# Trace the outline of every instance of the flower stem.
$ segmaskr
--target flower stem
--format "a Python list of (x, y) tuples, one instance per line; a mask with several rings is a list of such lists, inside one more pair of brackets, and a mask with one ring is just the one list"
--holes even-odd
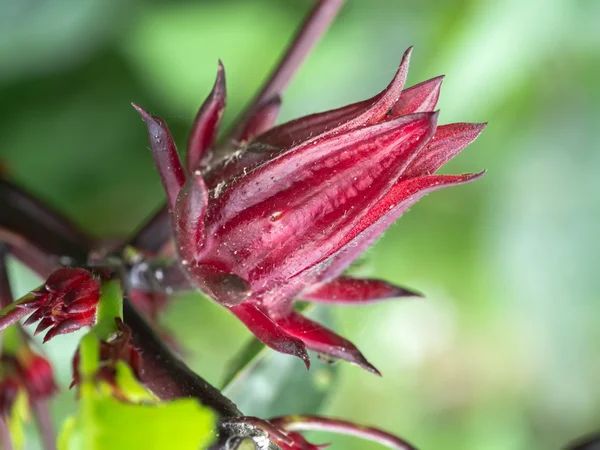
[[(13, 296), (8, 275), (7, 266), (8, 246), (0, 242), (0, 307), (9, 309), (9, 315), (15, 323), (22, 312), (26, 315), (28, 311), (18, 308), (14, 308)], [(33, 403), (34, 413), (37, 419), (40, 432), (42, 439), (44, 450), (56, 450), (54, 428), (49, 414), (48, 403), (45, 399), (39, 399)], [(7, 430), (2, 429), (6, 425), (0, 416), (0, 437), (6, 437), (9, 444), (3, 443), (2, 448), (6, 450), (11, 450), (10, 436)], [(0, 335), (0, 347), (4, 350), (8, 341), (2, 340), (11, 331), (23, 338), (24, 335), (22, 329), (13, 328)]]
[(300, 66), (310, 52), (327, 30), (345, 1), (343, 0), (319, 0), (309, 14), (289, 45), (280, 61), (263, 86), (260, 92), (249, 105), (241, 116), (239, 123), (234, 129), (238, 130), (243, 129), (254, 113), (257, 107), (274, 96), (280, 95), (290, 82)]
[(12, 293), (8, 276), (7, 267), (7, 263), (8, 247), (0, 241), (0, 310), (8, 306), (13, 302)]
[[(94, 240), (80, 230), (76, 226), (17, 185), (0, 178), (0, 209), (3, 213), (0, 227), (15, 231), (22, 236), (27, 236), (28, 246), (43, 248), (50, 255), (57, 255), (64, 254), (74, 257), (79, 261), (85, 261), (88, 253), (81, 253), (91, 246)], [(0, 240), (5, 242), (5, 236), (0, 235)], [(11, 248), (11, 253), (15, 252)], [(9, 241), (9, 247), (12, 247)]]
[(111, 279), (102, 284), (100, 297), (97, 309), (96, 325), (92, 328), (97, 337), (102, 340), (107, 340), (111, 334), (118, 331), (115, 318), (123, 319), (123, 295), (120, 280), (116, 279)]
[[(168, 400), (181, 397), (192, 397), (212, 408), (223, 417), (236, 417), (242, 415), (236, 406), (217, 389), (195, 373), (171, 353), (126, 298), (123, 303), (123, 321), (131, 328), (133, 342), (141, 351), (145, 375), (143, 379), (144, 384), (162, 400)], [(45, 278), (54, 270), (59, 268), (58, 259), (49, 257), (48, 254), (72, 257), (78, 261), (80, 255), (87, 255), (90, 249), (89, 245), (79, 242), (73, 254), (68, 251), (74, 249), (69, 246), (62, 248), (57, 244), (66, 241), (51, 226), (45, 227), (43, 219), (38, 228), (43, 229), (46, 237), (36, 241), (36, 252), (14, 252), (15, 248), (8, 241), (8, 249), (11, 254), (38, 273), (40, 277)], [(3, 213), (0, 217), (0, 243), (5, 236), (17, 237), (22, 247), (31, 247), (29, 237), (35, 242), (36, 236), (29, 236), (30, 228), (26, 227), (28, 221), (34, 222), (40, 218), (32, 208), (23, 208), (20, 202), (5, 202), (0, 191), (0, 206)], [(20, 192), (20, 188), (13, 186), (9, 192)], [(33, 203), (43, 207), (39, 201), (29, 198)], [(44, 263), (39, 265), (37, 258), (42, 256)], [(19, 217), (19, 220), (8, 220), (9, 217)], [(54, 217), (56, 221), (66, 221), (59, 217)], [(21, 308), (14, 308), (15, 313), (20, 312)], [(23, 232), (23, 237), (15, 233)]]
[(393, 449), (400, 450), (417, 450), (411, 444), (394, 435), (372, 427), (361, 426), (345, 420), (320, 417), (316, 416), (307, 416), (295, 415), (293, 416), (284, 416), (269, 420), (274, 425), (280, 427), (287, 431), (323, 431), (355, 436), (361, 438), (376, 442)]
[(0, 447), (4, 450), (12, 450), (13, 448), (11, 437), (8, 426), (4, 418), (0, 414)]
[(42, 440), (44, 450), (56, 450), (56, 439), (55, 432), (50, 413), (48, 402), (45, 400), (39, 400), (34, 404), (34, 408)]
[(239, 417), (241, 413), (234, 404), (217, 389), (196, 374), (171, 352), (157, 336), (150, 327), (129, 302), (124, 301), (124, 321), (131, 328), (134, 345), (141, 350), (144, 371), (142, 377), (143, 384), (162, 400), (169, 400), (184, 397), (194, 397), (223, 417)]
[[(7, 266), (8, 246), (0, 240), (0, 332), (9, 326), (17, 322), (28, 314), (28, 311), (16, 307), (14, 303), (7, 270)], [(2, 335), (0, 335), (0, 348), (1, 344)]]

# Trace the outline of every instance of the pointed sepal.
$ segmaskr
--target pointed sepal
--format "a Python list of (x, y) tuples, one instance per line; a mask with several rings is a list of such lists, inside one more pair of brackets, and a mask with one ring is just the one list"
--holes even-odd
[(442, 82), (445, 76), (440, 76), (435, 78), (425, 81), (402, 91), (399, 99), (394, 105), (392, 109), (392, 116), (399, 116), (421, 112), (433, 111), (439, 98)]
[(436, 125), (437, 113), (418, 113), (327, 138), (321, 141), (304, 143), (249, 173), (224, 189), (211, 205), (219, 213), (218, 222), (211, 224), (211, 240), (229, 243), (220, 247), (220, 258), (232, 260), (244, 260), (245, 264), (237, 273), (249, 279), (256, 279), (276, 267), (288, 279), (322, 261), (329, 249), (342, 239), (359, 221), (394, 185), (405, 168), (433, 135)]
[(447, 187), (461, 185), (481, 178), (486, 171), (474, 174), (452, 175), (431, 175), (400, 181), (370, 210), (350, 232), (346, 234), (339, 244), (329, 251), (325, 258), (331, 258), (328, 269), (324, 274), (328, 278), (335, 277), (342, 273), (353, 261), (371, 245), (411, 206), (427, 194)]
[(429, 175), (434, 173), (447, 162), (457, 155), (477, 138), (488, 123), (455, 123), (437, 127), (436, 131), (434, 136), (428, 144), (409, 166), (402, 178), (407, 179), (425, 175)]
[(229, 308), (246, 326), (256, 337), (269, 347), (279, 352), (299, 357), (309, 369), (310, 365), (310, 359), (306, 349), (305, 343), (300, 339), (289, 334), (283, 329), (264, 312), (252, 303), (243, 303), (239, 305)]
[(327, 355), (342, 359), (359, 366), (374, 374), (381, 375), (379, 371), (371, 364), (369, 363), (359, 350), (353, 344), (322, 325), (307, 318), (296, 312), (292, 312), (291, 314), (282, 318), (277, 320), (277, 324), (288, 334), (302, 340), (307, 348), (318, 352)]
[(383, 92), (377, 96), (373, 104), (358, 116), (339, 126), (326, 133), (338, 133), (378, 123), (387, 117), (392, 116), (393, 108), (400, 98), (406, 80), (411, 53), (413, 48), (409, 47), (404, 54), (399, 67), (393, 79)]
[(421, 297), (421, 294), (409, 290), (378, 279), (360, 279), (344, 276), (340, 276), (301, 295), (302, 298), (309, 301), (323, 303), (334, 303), (348, 305), (355, 305), (373, 303), (396, 298), (417, 297)]
[(216, 80), (212, 90), (207, 98), (199, 110), (194, 121), (188, 142), (186, 160), (186, 166), (189, 172), (192, 172), (199, 169), (207, 153), (207, 150), (214, 146), (226, 104), (226, 89), (225, 72), (222, 62), (219, 60)]
[(141, 115), (148, 129), (150, 145), (155, 165), (159, 173), (167, 198), (170, 209), (174, 208), (178, 193), (183, 186), (186, 178), (174, 141), (168, 128), (163, 119), (152, 115), (139, 106), (132, 103), (132, 105)]
[(346, 131), (398, 117), (398, 114), (391, 115), (395, 104), (402, 99), (402, 89), (405, 83), (410, 55), (412, 51), (412, 46), (404, 54), (399, 68), (390, 84), (381, 92), (373, 97), (356, 103), (332, 110), (314, 114), (280, 125), (257, 137), (257, 141), (266, 145), (279, 148), (288, 147), (315, 137), (321, 138), (327, 135)]

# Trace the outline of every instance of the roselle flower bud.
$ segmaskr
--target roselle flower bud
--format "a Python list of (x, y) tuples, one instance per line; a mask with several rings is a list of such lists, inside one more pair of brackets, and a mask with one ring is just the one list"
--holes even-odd
[(31, 398), (49, 398), (57, 389), (54, 379), (52, 367), (49, 361), (44, 357), (38, 354), (31, 352), (25, 352), (25, 354), (19, 355), (18, 360), (17, 370), (20, 374), (20, 378), (24, 383)]
[(32, 298), (16, 303), (18, 308), (34, 311), (24, 323), (25, 326), (40, 321), (34, 333), (37, 334), (49, 328), (43, 340), (45, 342), (58, 335), (75, 331), (84, 326), (90, 326), (94, 324), (96, 315), (96, 310), (100, 295), (100, 283), (89, 271), (78, 268), (61, 268), (52, 273), (42, 287), (35, 291), (31, 292)]
[[(188, 175), (181, 165), (174, 142), (164, 122), (136, 106), (148, 128), (153, 156), (167, 194), (180, 260), (191, 282), (215, 300), (228, 308), (263, 342), (278, 351), (299, 356), (308, 365), (307, 348), (346, 360), (378, 373), (352, 343), (294, 311), (294, 299), (328, 303), (358, 304), (418, 294), (380, 280), (359, 280), (342, 276), (343, 271), (413, 204), (425, 195), (439, 189), (472, 181), (483, 174), (433, 175), (441, 166), (461, 151), (479, 135), (485, 125), (462, 123), (438, 126), (435, 108), (441, 84), (441, 76), (404, 90), (410, 49), (404, 55), (398, 71), (388, 87), (373, 98), (331, 111), (307, 116), (270, 129), (280, 103), (278, 95), (258, 106), (254, 115), (219, 148), (212, 148), (225, 103), (225, 77), (220, 65), (215, 86), (196, 118), (188, 149)], [(211, 161), (210, 154), (225, 155)]]
[(3, 354), (0, 358), (0, 413), (9, 412), (21, 388), (26, 393), (30, 403), (34, 403), (37, 401), (48, 398), (57, 391), (57, 387), (54, 378), (52, 367), (48, 360), (42, 356), (32, 351), (26, 342), (19, 347), (15, 354)]
[[(140, 380), (143, 372), (141, 355), (138, 350), (134, 347), (131, 337), (131, 329), (119, 318), (115, 318), (117, 326), (117, 331), (107, 340), (100, 341), (99, 354), (99, 368), (95, 378), (99, 381), (103, 381), (112, 386), (117, 396), (119, 396), (119, 390), (116, 380), (116, 363), (123, 360), (132, 370), (134, 375)], [(79, 367), (79, 351), (77, 351), (73, 358), (73, 380), (70, 387), (79, 384), (80, 380)]]
[(13, 405), (17, 398), (19, 394), (19, 389), (24, 389), (22, 385), (15, 376), (10, 377), (4, 377), (0, 382), (0, 416), (9, 415)]

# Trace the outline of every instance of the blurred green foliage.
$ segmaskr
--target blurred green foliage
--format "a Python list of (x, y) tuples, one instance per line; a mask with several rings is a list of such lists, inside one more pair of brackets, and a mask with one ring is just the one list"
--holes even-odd
[[(379, 426), (403, 436), (425, 449), (498, 450), (552, 449), (598, 426), (600, 407), (600, 349), (598, 256), (600, 252), (600, 180), (595, 173), (600, 164), (600, 91), (596, 86), (600, 67), (600, 3), (593, 0), (349, 0), (336, 23), (302, 69), (285, 95), (281, 121), (372, 96), (389, 81), (405, 48), (415, 44), (409, 84), (446, 73), (440, 104), (442, 121), (490, 121), (490, 125), (476, 142), (446, 168), (452, 172), (489, 170), (483, 181), (437, 193), (418, 203), (371, 251), (359, 271), (418, 289), (427, 295), (426, 301), (396, 302), (352, 309), (332, 307), (339, 332), (353, 340), (385, 375), (380, 379), (344, 363), (322, 412)], [(128, 103), (132, 100), (166, 119), (181, 147), (195, 111), (213, 84), (218, 57), (225, 63), (230, 97), (226, 120), (230, 122), (255, 92), (312, 2), (307, 0), (129, 0), (0, 0), (0, 157), (12, 177), (96, 235), (109, 237), (131, 232), (164, 198), (148, 150), (145, 128)], [(222, 379), (228, 363), (249, 335), (228, 312), (192, 293), (174, 301), (167, 318), (194, 369), (216, 385)], [(73, 392), (67, 390), (74, 337), (62, 337), (45, 346), (58, 367), (63, 394), (52, 406), (57, 424), (74, 411)], [(334, 448), (370, 450), (377, 447), (349, 438), (320, 435), (316, 440), (334, 442)], [(26, 272), (13, 265), (17, 297), (37, 284)]]

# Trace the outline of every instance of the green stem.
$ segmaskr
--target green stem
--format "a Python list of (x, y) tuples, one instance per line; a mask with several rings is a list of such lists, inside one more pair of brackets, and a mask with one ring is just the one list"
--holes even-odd
[(102, 285), (100, 298), (97, 310), (96, 324), (91, 331), (101, 340), (107, 340), (110, 335), (118, 331), (115, 318), (123, 319), (123, 294), (119, 280), (114, 279), (103, 283)]

